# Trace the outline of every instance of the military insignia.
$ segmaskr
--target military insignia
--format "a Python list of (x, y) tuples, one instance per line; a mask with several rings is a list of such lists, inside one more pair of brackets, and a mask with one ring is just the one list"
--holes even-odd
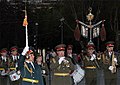
[(24, 67), (32, 74), (33, 71), (31, 67), (30, 70), (25, 62), (24, 63)]

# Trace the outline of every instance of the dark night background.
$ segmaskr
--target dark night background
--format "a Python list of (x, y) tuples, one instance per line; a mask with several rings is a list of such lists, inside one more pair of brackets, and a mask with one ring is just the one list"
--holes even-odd
[[(86, 15), (90, 12), (88, 10), (90, 6), (91, 8), (92, 6), (92, 13), (94, 17), (93, 23), (96, 23), (104, 19), (106, 20), (105, 23), (105, 27), (107, 34), (107, 40), (103, 42), (101, 41), (99, 37), (94, 39), (93, 40), (95, 44), (97, 47), (97, 49), (104, 50), (105, 47), (103, 47), (106, 41), (112, 40), (116, 42), (116, 46), (118, 46), (119, 42), (120, 41), (118, 36), (120, 29), (120, 15), (120, 0), (43, 0), (40, 2), (41, 0), (27, 0), (26, 6), (27, 8), (28, 23), (29, 37), (29, 46), (31, 46), (39, 48), (45, 48), (49, 47), (54, 48), (56, 45), (61, 43), (61, 31), (60, 24), (61, 24), (60, 20), (64, 17), (63, 30), (64, 30), (63, 37), (63, 43), (68, 44), (73, 44), (75, 48), (75, 50), (81, 48), (79, 42), (75, 40), (74, 36), (74, 32), (73, 32), (76, 26), (76, 24), (75, 20), (78, 19), (83, 22), (87, 23)], [(17, 47), (21, 48), (25, 47), (25, 27), (22, 26), (23, 21), (24, 17), (25, 2), (21, 0), (7, 0), (10, 1), (4, 0), (0, 0), (0, 48), (6, 47), (9, 48), (14, 45), (19, 46)], [(84, 39), (81, 35), (80, 42), (83, 41), (83, 45), (84, 44), (89, 40), (85, 38)], [(118, 49), (118, 47), (115, 48)], [(99, 40), (99, 45), (98, 43)]]

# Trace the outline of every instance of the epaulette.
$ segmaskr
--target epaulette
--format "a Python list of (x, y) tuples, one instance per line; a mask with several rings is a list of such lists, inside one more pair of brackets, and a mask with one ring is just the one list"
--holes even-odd
[(27, 62), (24, 62), (24, 66), (28, 71), (29, 72), (32, 74), (33, 71), (32, 68), (29, 69), (26, 63)]

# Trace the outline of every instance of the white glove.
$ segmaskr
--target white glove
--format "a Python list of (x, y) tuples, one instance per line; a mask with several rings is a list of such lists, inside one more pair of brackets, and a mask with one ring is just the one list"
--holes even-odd
[(22, 53), (23, 57), (25, 55), (28, 50), (29, 52), (29, 47), (28, 46), (24, 48)]
[(44, 70), (42, 70), (42, 73), (45, 74), (47, 72)]
[(113, 66), (109, 66), (109, 70), (113, 70), (114, 67)]
[(93, 61), (95, 58), (96, 60), (96, 55), (94, 54), (92, 55), (90, 60)]
[(60, 57), (59, 61), (58, 59), (59, 64), (61, 64), (65, 57)]
[(17, 74), (20, 75), (20, 71), (21, 70), (17, 71)]
[(117, 58), (114, 58), (114, 60), (117, 64)]

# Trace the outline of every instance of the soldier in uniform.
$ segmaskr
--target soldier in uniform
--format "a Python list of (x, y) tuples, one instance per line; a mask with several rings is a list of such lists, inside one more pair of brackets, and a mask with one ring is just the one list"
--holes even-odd
[(105, 81), (105, 85), (116, 85), (117, 81), (117, 73), (116, 70), (117, 72), (117, 67), (116, 66), (118, 65), (117, 60), (118, 62), (117, 58), (116, 53), (115, 54), (113, 47), (114, 49), (114, 42), (112, 41), (110, 41), (106, 43), (106, 50), (102, 55), (103, 64), (104, 72)]
[(71, 78), (70, 73), (73, 72), (74, 68), (74, 64), (72, 62), (70, 58), (66, 57), (65, 56), (65, 49), (66, 45), (64, 44), (60, 44), (55, 47), (57, 54), (58, 55), (54, 58), (51, 58), (51, 62), (50, 67), (52, 71), (52, 76), (51, 85), (72, 85), (72, 81)]
[(38, 54), (37, 55), (36, 62), (41, 68), (42, 75), (43, 77), (44, 85), (48, 85), (47, 79), (48, 73), (48, 68), (46, 63), (44, 62), (43, 61), (42, 55)]
[(67, 48), (67, 57), (70, 58), (74, 65), (75, 65), (77, 61), (77, 53), (76, 55), (74, 54), (73, 53), (73, 45), (68, 45)]
[[(73, 55), (73, 45), (68, 45), (67, 48), (67, 52), (66, 50), (67, 56), (67, 57), (71, 59), (72, 63), (73, 63), (75, 68), (77, 67), (75, 66), (77, 63), (77, 54), (74, 53)], [(71, 85), (74, 85), (74, 80), (73, 76), (71, 76), (73, 84)]]
[(20, 72), (22, 77), (22, 80), (21, 85), (44, 85), (42, 75), (40, 66), (36, 63), (34, 61), (35, 55), (34, 57), (34, 52), (31, 50), (29, 50), (29, 47), (25, 47), (22, 53), (22, 56), (20, 56), (19, 65)]
[(86, 84), (84, 85), (97, 85), (97, 68), (100, 68), (97, 58), (96, 54), (95, 53), (95, 45), (91, 43), (89, 44), (88, 42), (87, 48), (86, 52), (87, 51), (83, 56), (83, 60), (85, 72), (85, 82)]
[[(10, 71), (11, 75), (10, 73), (11, 76), (15, 71), (17, 74), (19, 70), (18, 69), (18, 64), (19, 56), (20, 56), (18, 52), (18, 48), (15, 46), (14, 46), (10, 48), (10, 52), (11, 52), (9, 60), (9, 66), (11, 73)], [(20, 79), (15, 80), (17, 79), (13, 80), (15, 79), (11, 80), (10, 81), (10, 85), (19, 85)], [(16, 78), (15, 76), (14, 78)], [(11, 77), (11, 78), (12, 78), (13, 77)]]
[(7, 48), (3, 48), (0, 52), (1, 56), (0, 57), (0, 67), (1, 73), (0, 77), (1, 83), (0, 85), (7, 85), (8, 81), (8, 76), (7, 76), (9, 72), (8, 65), (8, 63), (9, 57), (7, 53), (8, 53), (7, 50)]

